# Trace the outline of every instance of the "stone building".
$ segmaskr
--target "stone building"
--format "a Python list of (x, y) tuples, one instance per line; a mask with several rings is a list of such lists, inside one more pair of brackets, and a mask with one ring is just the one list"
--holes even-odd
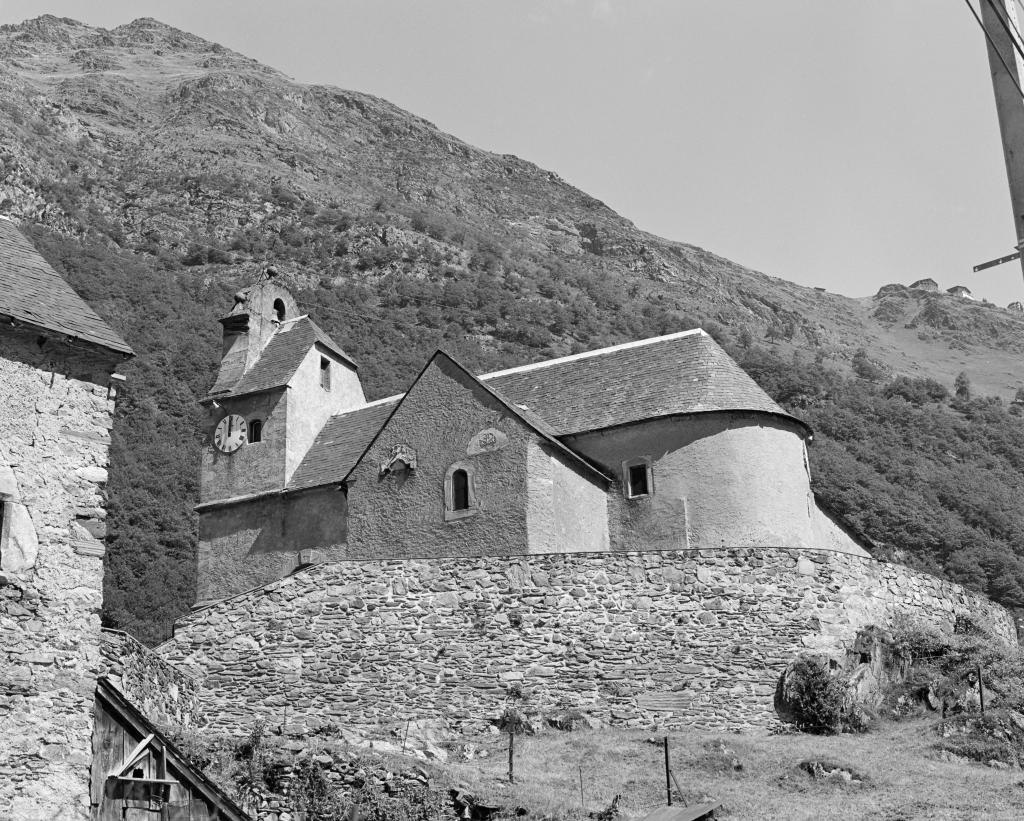
[(3, 637), (0, 656), (0, 818), (24, 819), (88, 818), (91, 720), (96, 677), (102, 666), (99, 647), (104, 525), (104, 487), (118, 367), (132, 351), (41, 257), (11, 221), (0, 219), (0, 622)]
[(933, 278), (926, 278), (920, 279), (912, 283), (909, 287), (913, 289), (918, 289), (927, 291), (938, 292), (938, 284)]
[(284, 577), (300, 566), (326, 561), (665, 550), (752, 546), (823, 547), (865, 556), (864, 548), (816, 504), (810, 489), (806, 425), (783, 410), (702, 330), (692, 330), (477, 376), (441, 351), (431, 358), (405, 394), (371, 402), (365, 400), (354, 361), (307, 316), (298, 316), (293, 296), (271, 279), (240, 293), (224, 325), (223, 360), (208, 399), (201, 481), (198, 605), (205, 605)]
[(957, 285), (947, 289), (946, 293), (958, 298), (969, 299), (973, 299), (972, 292), (965, 286), (961, 285)]

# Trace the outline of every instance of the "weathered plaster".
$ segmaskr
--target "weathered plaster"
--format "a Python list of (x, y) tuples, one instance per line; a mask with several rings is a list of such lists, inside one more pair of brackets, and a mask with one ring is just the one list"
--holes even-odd
[[(231, 399), (218, 400), (219, 407), (207, 405), (204, 423), (205, 434), (200, 471), (200, 504), (281, 489), (285, 484), (288, 410), (292, 398), (285, 389)], [(213, 445), (213, 433), (220, 420), (228, 414), (238, 414), (250, 422), (255, 419), (262, 420), (262, 441), (258, 443), (247, 443), (233, 453), (225, 454)]]
[[(527, 446), (540, 438), (487, 392), (445, 359), (436, 359), (413, 386), (355, 470), (349, 493), (349, 536), (347, 557), (370, 559), (413, 556), (513, 555), (527, 551)], [(472, 477), (476, 508), (473, 514), (445, 521), (444, 477), (454, 462), (464, 462)], [(387, 462), (393, 445), (410, 445), (417, 453), (417, 468), (411, 472), (381, 475), (380, 465)], [(492, 428), (508, 437), (503, 447), (469, 455), (474, 434)]]
[(314, 549), (320, 551), (320, 560), (339, 560), (344, 557), (344, 546), (347, 536), (347, 500), (344, 493), (332, 486), (297, 493), (273, 496), (203, 511), (200, 516), (197, 586), (197, 603), (204, 604), (242, 592), (283, 577), (301, 565), (300, 551)]
[(100, 349), (43, 338), (40, 334), (6, 326), (0, 333), (0, 448), (8, 467), (0, 480), (8, 497), (18, 499), (6, 523), (19, 532), (17, 549), (7, 540), (0, 572), (0, 760), (0, 817), (21, 820), (87, 818), (93, 690), (101, 666), (99, 654), (102, 575), (102, 545), (85, 526), (101, 532), (105, 516), (103, 496), (113, 401), (108, 379), (119, 358)]
[[(286, 441), (285, 483), (290, 479), (327, 421), (331, 416), (365, 405), (365, 399), (357, 373), (353, 368), (339, 359), (332, 353), (317, 345), (308, 352), (288, 385), (288, 425)], [(331, 390), (325, 390), (320, 383), (320, 367), (321, 357), (331, 361)]]
[(567, 464), (563, 455), (555, 452), (548, 446), (531, 442), (527, 446), (528, 479), (527, 492), (527, 509), (528, 551), (532, 553), (549, 553), (609, 550), (607, 491)]
[(766, 414), (730, 412), (664, 418), (572, 437), (566, 444), (604, 466), (621, 480), (622, 463), (640, 456), (651, 458), (654, 492), (647, 498), (613, 501), (612, 542), (615, 550), (659, 550), (689, 547), (746, 546), (817, 546), (812, 520), (817, 519), (807, 473), (803, 441), (794, 424)]

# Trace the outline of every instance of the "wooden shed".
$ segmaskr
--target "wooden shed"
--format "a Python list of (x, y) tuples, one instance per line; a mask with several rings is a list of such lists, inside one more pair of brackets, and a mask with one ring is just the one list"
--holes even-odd
[(95, 698), (95, 715), (93, 735), (93, 762), (90, 789), (93, 821), (250, 821), (250, 816), (185, 758), (166, 738), (110, 681), (103, 677), (98, 682)]

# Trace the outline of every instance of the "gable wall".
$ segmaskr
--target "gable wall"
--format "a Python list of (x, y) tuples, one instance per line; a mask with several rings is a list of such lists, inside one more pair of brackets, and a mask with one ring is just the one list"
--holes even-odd
[[(512, 555), (527, 552), (527, 529), (528, 445), (539, 437), (454, 367), (439, 357), (416, 382), (353, 473), (354, 484), (349, 488), (349, 558), (386, 558), (416, 556)], [(472, 469), (478, 513), (448, 523), (444, 519), (444, 479), (449, 467), (459, 460)], [(418, 468), (404, 476), (380, 476), (380, 463), (387, 461), (392, 446), (401, 443), (416, 449)], [(471, 455), (467, 453), (473, 435), (490, 427), (504, 433), (508, 440), (502, 448)]]
[[(289, 383), (289, 408), (285, 476), (285, 482), (289, 481), (330, 416), (365, 405), (365, 398), (356, 371), (330, 353), (315, 345), (307, 354)], [(331, 360), (331, 391), (324, 390), (320, 383), (320, 363), (322, 357)]]
[(4, 327), (0, 332), (0, 467), (6, 462), (19, 501), (38, 540), (38, 553), (12, 565), (10, 554), (0, 558), (0, 819), (87, 818), (93, 689), (102, 665), (99, 652), (104, 520), (104, 497), (114, 391), (108, 391), (109, 377), (120, 357), (80, 343), (73, 347), (54, 341), (38, 346), (39, 333)]

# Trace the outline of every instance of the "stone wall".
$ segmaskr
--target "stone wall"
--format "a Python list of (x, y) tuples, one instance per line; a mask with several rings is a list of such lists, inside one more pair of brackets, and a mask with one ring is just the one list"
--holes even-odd
[[(25, 511), (17, 520), (33, 535), (21, 534), (17, 548), (5, 528), (0, 554), (0, 819), (87, 818), (93, 692), (101, 663), (99, 650), (104, 518), (103, 496), (113, 401), (108, 378), (118, 359), (100, 349), (48, 340), (37, 333), (5, 326), (0, 333), (0, 498), (9, 524), (11, 512)], [(23, 550), (34, 538), (35, 550)]]
[(121, 631), (103, 629), (100, 650), (106, 676), (146, 717), (157, 724), (181, 727), (200, 726), (203, 722), (199, 698), (199, 687), (194, 678), (183, 673), (129, 635)]
[(628, 726), (692, 726), (724, 728), (762, 727), (773, 719), (772, 701), (777, 678), (794, 655), (806, 649), (843, 652), (861, 625), (886, 623), (898, 612), (951, 628), (958, 613), (969, 613), (1009, 642), (1016, 642), (1013, 622), (1006, 610), (967, 590), (904, 567), (837, 552), (768, 548), (732, 548), (715, 550), (572, 554), (323, 564), (187, 617), (158, 653), (203, 679), (205, 708), (214, 727), (242, 731), (257, 717), (320, 729), (329, 724), (368, 726), (438, 716), (466, 730), (500, 714), (509, 685), (520, 684), (537, 709), (575, 707), (601, 720)]

